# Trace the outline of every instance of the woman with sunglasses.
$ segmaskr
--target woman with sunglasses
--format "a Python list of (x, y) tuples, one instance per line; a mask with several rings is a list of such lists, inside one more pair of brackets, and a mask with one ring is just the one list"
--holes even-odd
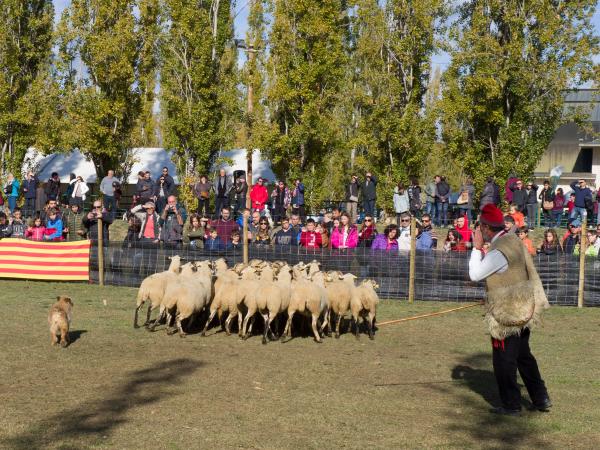
[(355, 226), (351, 222), (350, 215), (346, 212), (342, 212), (340, 216), (340, 225), (333, 229), (330, 240), (331, 242), (331, 247), (335, 249), (344, 249), (355, 248), (358, 244), (358, 232)]
[(376, 238), (377, 232), (374, 223), (373, 217), (367, 215), (364, 219), (360, 230), (358, 234), (359, 240), (358, 246), (361, 247), (370, 248), (374, 239)]
[(271, 240), (270, 235), (270, 230), (269, 223), (266, 217), (262, 216), (259, 220), (259, 226), (254, 238), (254, 244), (256, 245), (263, 246), (270, 245)]

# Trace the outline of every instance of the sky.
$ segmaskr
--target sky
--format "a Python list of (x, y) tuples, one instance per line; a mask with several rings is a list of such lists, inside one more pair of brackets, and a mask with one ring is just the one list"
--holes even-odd
[[(237, 0), (235, 8), (235, 37), (239, 39), (244, 39), (246, 34), (247, 26), (248, 4), (248, 0)], [(443, 53), (434, 55), (432, 59), (433, 69), (439, 66), (443, 71), (448, 65), (450, 60), (449, 55)], [(64, 9), (70, 2), (70, 0), (54, 0), (57, 20)], [(593, 20), (594, 25), (596, 30), (596, 34), (600, 35), (600, 5), (596, 11)], [(243, 52), (241, 52), (240, 58), (244, 58)], [(600, 57), (595, 60), (600, 63)]]

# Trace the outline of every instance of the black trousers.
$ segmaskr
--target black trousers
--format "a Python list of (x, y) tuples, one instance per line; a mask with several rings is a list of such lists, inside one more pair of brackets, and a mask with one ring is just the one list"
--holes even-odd
[(533, 404), (543, 404), (548, 395), (544, 382), (542, 378), (535, 358), (532, 354), (529, 345), (530, 329), (523, 329), (520, 335), (509, 336), (503, 340), (492, 339), (493, 353), (493, 366), (502, 404), (506, 408), (516, 410), (521, 409), (521, 398), (520, 391), (517, 381), (517, 369), (520, 374)]

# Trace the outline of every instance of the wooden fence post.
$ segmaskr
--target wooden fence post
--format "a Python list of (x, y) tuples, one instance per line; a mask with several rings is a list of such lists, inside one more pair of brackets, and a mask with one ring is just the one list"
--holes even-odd
[(579, 272), (578, 295), (578, 307), (582, 309), (584, 302), (584, 293), (585, 271), (585, 255), (587, 248), (587, 220), (585, 217), (582, 224), (579, 249)]
[(98, 233), (98, 244), (97, 242), (98, 250), (98, 259), (99, 281), (99, 285), (104, 287), (104, 266), (103, 243), (103, 221), (100, 216), (97, 221)]
[(415, 216), (411, 216), (411, 240), (409, 258), (409, 285), (408, 302), (413, 304), (415, 295), (415, 268), (416, 240), (417, 232), (416, 227), (416, 220)]

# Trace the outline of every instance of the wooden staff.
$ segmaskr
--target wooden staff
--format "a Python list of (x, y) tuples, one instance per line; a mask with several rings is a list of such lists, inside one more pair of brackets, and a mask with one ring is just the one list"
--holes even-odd
[(377, 326), (380, 326), (393, 324), (410, 321), (418, 319), (430, 317), (437, 316), (445, 314), (456, 311), (475, 307), (476, 306), (484, 305), (484, 301), (473, 304), (466, 305), (446, 310), (439, 311), (437, 312), (419, 315), (406, 318), (399, 319), (382, 322), (377, 323)]

